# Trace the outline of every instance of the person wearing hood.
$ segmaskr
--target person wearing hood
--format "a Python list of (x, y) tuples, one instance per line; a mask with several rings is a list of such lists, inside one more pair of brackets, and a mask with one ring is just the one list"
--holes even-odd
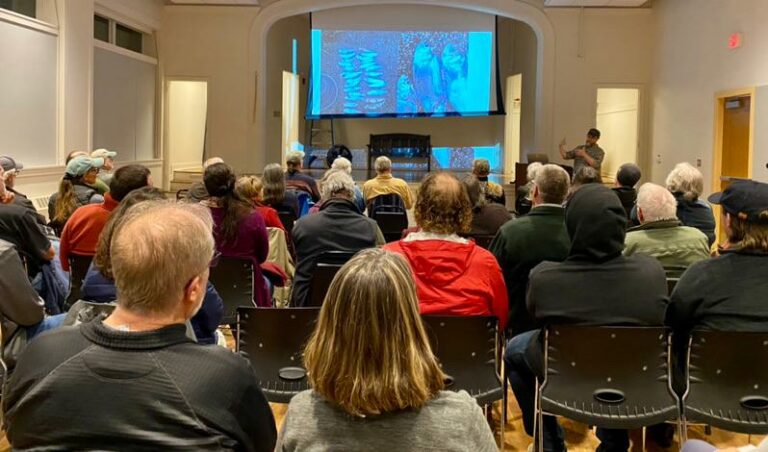
[(296, 267), (290, 302), (290, 307), (303, 307), (308, 300), (312, 274), (318, 257), (325, 251), (345, 251), (354, 252), (384, 244), (384, 237), (375, 221), (362, 215), (354, 201), (354, 181), (345, 171), (334, 171), (327, 177), (322, 185), (322, 198), (326, 200), (317, 213), (304, 216), (295, 223), (292, 233), (293, 242), (296, 250)]
[(384, 249), (402, 254), (410, 264), (416, 283), (421, 314), (479, 316), (486, 315), (498, 317), (500, 329), (504, 329), (507, 323), (508, 309), (507, 291), (501, 270), (493, 254), (457, 234), (469, 231), (472, 219), (472, 206), (465, 186), (452, 173), (436, 172), (427, 175), (420, 186), (415, 209), (415, 216), (419, 231), (411, 233), (404, 239), (385, 245)]
[[(563, 262), (544, 262), (535, 267), (530, 273), (527, 301), (528, 310), (540, 327), (556, 324), (567, 324), (601, 326), (662, 326), (667, 302), (667, 289), (664, 269), (655, 258), (639, 254), (628, 256), (622, 255), (627, 220), (625, 211), (618, 197), (608, 188), (599, 184), (587, 184), (574, 193), (566, 208), (566, 228), (572, 243), (568, 256)], [(542, 338), (538, 329), (515, 336), (509, 341), (505, 354), (507, 376), (523, 413), (525, 431), (531, 435), (533, 428), (535, 387), (535, 379), (543, 370)], [(543, 424), (544, 432), (544, 450), (549, 451), (565, 451), (563, 433), (554, 416), (545, 416)], [(602, 443), (598, 451), (614, 451), (627, 450), (629, 442), (626, 430), (597, 429)]]

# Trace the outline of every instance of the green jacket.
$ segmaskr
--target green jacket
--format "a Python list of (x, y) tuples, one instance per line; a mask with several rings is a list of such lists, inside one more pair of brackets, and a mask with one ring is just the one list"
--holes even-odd
[(649, 255), (657, 259), (665, 267), (687, 267), (696, 262), (709, 258), (710, 254), (707, 236), (698, 229), (682, 225), (679, 220), (661, 220), (647, 223), (629, 229), (626, 235), (624, 254), (629, 255), (637, 253)]
[(509, 327), (514, 335), (537, 328), (536, 324), (528, 312), (526, 305), (526, 294), (530, 270), (543, 261), (562, 261), (569, 255), (570, 241), (565, 225), (565, 209), (559, 206), (543, 205), (534, 208), (526, 215), (509, 221), (500, 228), (489, 249), (495, 256), (502, 270), (508, 292), (509, 306)]

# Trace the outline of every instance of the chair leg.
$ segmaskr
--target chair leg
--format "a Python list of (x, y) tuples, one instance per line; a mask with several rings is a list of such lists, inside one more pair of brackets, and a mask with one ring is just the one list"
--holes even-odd
[(538, 452), (543, 452), (543, 411), (541, 405), (541, 398), (539, 381), (536, 377), (536, 386), (534, 408), (534, 442), (536, 446), (533, 448)]
[(505, 429), (507, 421), (507, 409), (508, 399), (507, 394), (505, 389), (502, 395), (501, 425), (500, 432), (500, 451), (504, 452), (505, 448)]
[(646, 427), (642, 427), (641, 432), (641, 450), (644, 451), (646, 450), (646, 436), (647, 430), (646, 432)]
[(681, 416), (678, 422), (678, 431), (679, 445), (682, 449), (682, 445), (687, 441), (687, 423), (685, 417)]

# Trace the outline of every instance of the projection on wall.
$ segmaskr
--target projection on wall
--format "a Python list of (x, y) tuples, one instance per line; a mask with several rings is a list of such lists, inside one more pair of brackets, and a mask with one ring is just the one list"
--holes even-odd
[(470, 116), (491, 114), (498, 110), (495, 77), (494, 33), (490, 31), (382, 31), (313, 29), (311, 36), (311, 78), (307, 116), (311, 119), (334, 117), (403, 117), (426, 116)]

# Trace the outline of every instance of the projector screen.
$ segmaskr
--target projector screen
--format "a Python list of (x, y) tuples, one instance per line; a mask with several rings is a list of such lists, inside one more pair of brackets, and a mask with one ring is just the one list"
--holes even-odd
[(495, 114), (501, 111), (496, 69), (495, 16), (442, 7), (422, 6), (366, 6), (336, 9), (313, 14), (311, 38), (311, 72), (307, 111), (307, 119), (345, 117), (471, 116)]

